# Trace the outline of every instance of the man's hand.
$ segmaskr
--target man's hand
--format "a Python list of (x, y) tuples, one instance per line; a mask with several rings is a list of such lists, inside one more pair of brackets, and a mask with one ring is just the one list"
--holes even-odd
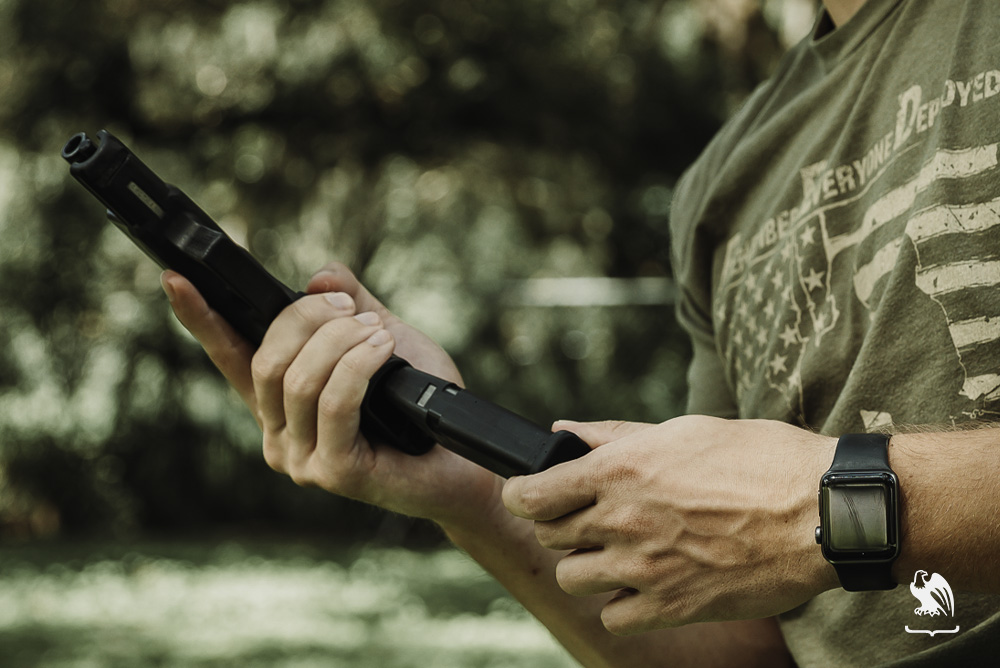
[(602, 611), (602, 620), (611, 633), (627, 634), (696, 622), (764, 618), (785, 611), (838, 584), (833, 569), (824, 561), (813, 537), (818, 518), (817, 493), (819, 479), (831, 462), (837, 441), (778, 422), (726, 420), (691, 415), (658, 425), (630, 423), (560, 423), (557, 427), (574, 431), (597, 450), (585, 457), (535, 475), (509, 479), (502, 494), (505, 504), (513, 514), (536, 521), (536, 537), (545, 548), (574, 551), (560, 561), (555, 572), (561, 588), (578, 597), (618, 591)]
[(481, 522), (486, 515), (497, 511), (502, 479), (438, 446), (424, 456), (412, 457), (385, 445), (369, 443), (359, 431), (360, 407), (370, 377), (395, 352), (419, 369), (461, 384), (461, 377), (448, 355), (429, 339), (394, 316), (362, 286), (345, 266), (335, 263), (322, 268), (309, 282), (306, 296), (293, 303), (276, 318), (256, 351), (210, 308), (189, 282), (174, 272), (166, 271), (161, 279), (178, 319), (200, 341), (209, 355), (246, 404), (263, 431), (264, 458), (271, 467), (292, 477), (300, 485), (316, 485), (334, 493), (364, 501), (401, 513), (456, 524)]

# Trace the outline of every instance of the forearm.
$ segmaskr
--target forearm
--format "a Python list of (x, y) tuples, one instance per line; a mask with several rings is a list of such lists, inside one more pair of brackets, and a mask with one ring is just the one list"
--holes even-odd
[(478, 562), (539, 619), (581, 664), (588, 667), (661, 666), (791, 666), (791, 660), (775, 621), (770, 619), (698, 624), (624, 637), (612, 635), (604, 628), (599, 615), (609, 596), (573, 597), (562, 591), (555, 580), (555, 566), (563, 554), (542, 548), (535, 539), (532, 522), (513, 517), (502, 508), (493, 517), (470, 530), (445, 526), (445, 532), (453, 542)]
[(1000, 513), (1000, 427), (974, 430), (938, 433), (897, 434), (892, 437), (889, 450), (890, 464), (899, 477), (901, 492), (901, 553), (893, 569), (896, 582), (910, 582), (916, 569), (941, 573), (955, 589), (1000, 594), (1000, 571), (996, 557), (1000, 547), (1000, 534), (996, 519)]

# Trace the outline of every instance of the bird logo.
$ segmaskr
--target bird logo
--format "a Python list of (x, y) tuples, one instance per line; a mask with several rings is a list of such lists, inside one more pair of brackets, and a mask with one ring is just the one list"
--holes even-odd
[[(915, 615), (934, 617), (941, 615), (948, 617), (954, 617), (955, 610), (954, 595), (952, 590), (946, 579), (938, 573), (934, 573), (929, 576), (926, 570), (916, 570), (913, 581), (910, 585), (910, 591), (921, 604), (914, 611)], [(959, 629), (958, 625), (954, 629), (938, 630), (911, 629), (908, 625), (904, 629), (910, 633), (927, 633), (932, 636), (938, 633), (956, 633)]]
[(915, 572), (914, 579), (910, 586), (910, 592), (920, 601), (921, 606), (915, 609), (914, 614), (936, 616), (943, 613), (949, 616), (954, 616), (954, 597), (951, 587), (945, 578), (936, 572), (929, 577), (926, 571), (919, 570)]

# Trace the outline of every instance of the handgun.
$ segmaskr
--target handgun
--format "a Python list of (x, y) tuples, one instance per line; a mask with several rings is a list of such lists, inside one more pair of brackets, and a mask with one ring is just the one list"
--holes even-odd
[[(95, 141), (82, 132), (70, 137), (60, 154), (70, 165), (70, 173), (106, 207), (108, 218), (154, 261), (185, 276), (199, 291), (209, 305), (252, 345), (259, 346), (268, 327), (281, 311), (304, 294), (291, 289), (267, 271), (250, 253), (230, 238), (214, 220), (177, 187), (166, 183), (107, 130), (100, 130)], [(395, 354), (372, 376), (361, 407), (361, 432), (372, 442), (388, 444), (411, 455), (425, 454), (437, 443), (504, 477), (535, 473), (584, 455), (591, 449), (571, 431), (550, 432), (509, 410), (480, 398), (451, 382), (416, 369)]]

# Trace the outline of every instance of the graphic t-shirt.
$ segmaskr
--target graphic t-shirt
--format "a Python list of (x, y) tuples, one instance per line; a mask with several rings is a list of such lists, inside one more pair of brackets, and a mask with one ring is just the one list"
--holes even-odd
[[(688, 412), (732, 417), (782, 420), (832, 435), (911, 425), (960, 425), (974, 421), (1000, 421), (1000, 4), (996, 0), (869, 0), (846, 25), (817, 37), (829, 20), (822, 16), (815, 32), (785, 56), (772, 79), (755, 91), (677, 186), (672, 221), (674, 263), (680, 294), (678, 314), (694, 343)], [(955, 592), (955, 634), (911, 634), (919, 603), (904, 584), (891, 592), (828, 592), (780, 618), (783, 634), (800, 666), (948, 665), (1000, 655), (1000, 597)]]

